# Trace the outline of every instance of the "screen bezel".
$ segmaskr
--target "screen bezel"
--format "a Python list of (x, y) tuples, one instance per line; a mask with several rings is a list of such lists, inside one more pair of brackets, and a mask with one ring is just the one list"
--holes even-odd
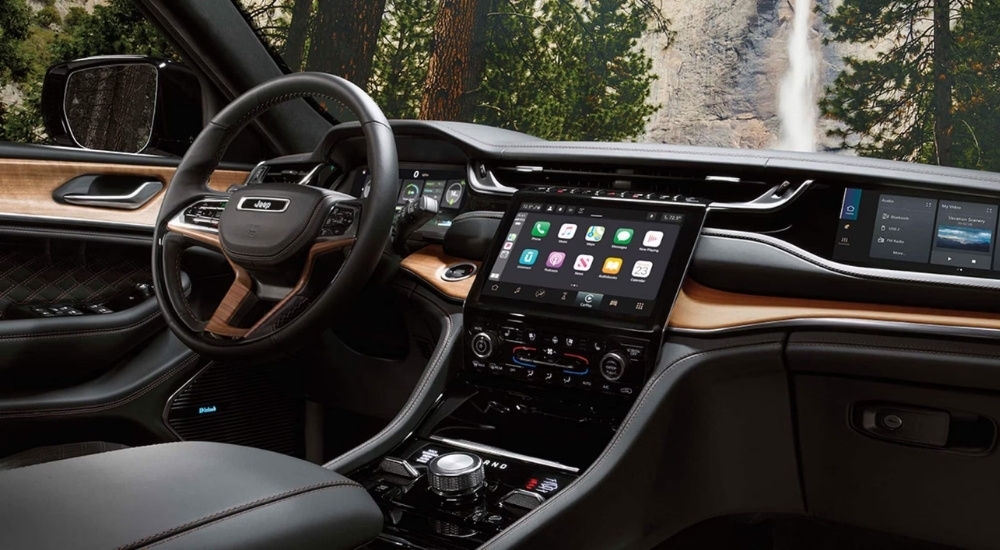
[(566, 306), (483, 295), (482, 290), (503, 246), (504, 238), (494, 238), (489, 252), (478, 272), (466, 301), (466, 308), (470, 307), (483, 311), (503, 313), (519, 313), (579, 323), (602, 325), (611, 320), (624, 327), (646, 330), (655, 330), (663, 327), (683, 282), (706, 217), (707, 206), (697, 203), (666, 203), (655, 201), (567, 195), (558, 195), (523, 191), (519, 191), (512, 198), (495, 235), (506, 235), (510, 230), (516, 216), (525, 202), (572, 206), (582, 206), (681, 214), (685, 215), (650, 314), (645, 316), (637, 316), (600, 310), (597, 316), (591, 311), (572, 306)]

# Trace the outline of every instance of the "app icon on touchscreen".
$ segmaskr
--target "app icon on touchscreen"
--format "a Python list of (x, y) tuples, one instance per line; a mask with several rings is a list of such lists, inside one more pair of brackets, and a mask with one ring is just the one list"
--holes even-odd
[(518, 262), (522, 265), (529, 266), (534, 265), (537, 259), (539, 254), (538, 250), (534, 249), (525, 249), (522, 253)]
[(615, 233), (613, 241), (615, 245), (628, 245), (631, 241), (634, 233), (633, 229), (627, 228), (619, 228)]
[(535, 237), (545, 237), (549, 231), (551, 223), (547, 221), (537, 221), (532, 227), (531, 234)]
[(606, 229), (602, 226), (590, 226), (585, 236), (585, 240), (589, 242), (598, 242), (602, 239)]
[(562, 267), (566, 256), (565, 252), (554, 251), (549, 254), (546, 263), (546, 267), (557, 269)]
[(587, 271), (591, 268), (594, 259), (592, 255), (578, 255), (574, 263), (574, 270), (579, 271)]
[(563, 224), (560, 229), (558, 235), (558, 239), (572, 239), (575, 235), (577, 229), (577, 225), (573, 224)]

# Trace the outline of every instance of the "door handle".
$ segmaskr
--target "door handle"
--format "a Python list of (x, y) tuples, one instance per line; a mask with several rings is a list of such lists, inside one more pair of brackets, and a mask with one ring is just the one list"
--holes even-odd
[(75, 177), (54, 191), (53, 198), (58, 202), (74, 205), (133, 210), (142, 207), (160, 192), (164, 186), (162, 182), (143, 177), (115, 175), (87, 175)]
[(972, 413), (884, 402), (855, 403), (851, 415), (851, 421), (855, 429), (871, 437), (893, 443), (975, 454), (984, 452), (994, 447), (997, 431), (995, 423), (988, 418)]

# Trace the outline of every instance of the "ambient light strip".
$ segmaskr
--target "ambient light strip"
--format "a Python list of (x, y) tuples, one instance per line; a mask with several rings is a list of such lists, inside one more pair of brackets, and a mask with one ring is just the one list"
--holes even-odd
[[(133, 210), (119, 210), (57, 203), (53, 198), (53, 191), (75, 177), (92, 174), (137, 176), (155, 178), (169, 184), (176, 170), (172, 167), (137, 166), (131, 165), (12, 159), (0, 159), (0, 195), (4, 200), (0, 210), (0, 217), (5, 215), (22, 219), (32, 219), (113, 223), (144, 227), (153, 227), (159, 210), (163, 191), (139, 209)], [(244, 171), (217, 170), (212, 175), (209, 187), (217, 191), (225, 191), (230, 185), (242, 183), (248, 174)]]

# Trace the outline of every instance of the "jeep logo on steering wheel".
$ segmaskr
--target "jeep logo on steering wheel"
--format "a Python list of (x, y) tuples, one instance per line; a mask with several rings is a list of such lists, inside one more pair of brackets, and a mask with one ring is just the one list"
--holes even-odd
[(266, 212), (274, 213), (283, 212), (287, 209), (290, 201), (287, 199), (263, 197), (242, 197), (237, 206), (237, 210), (249, 211)]

